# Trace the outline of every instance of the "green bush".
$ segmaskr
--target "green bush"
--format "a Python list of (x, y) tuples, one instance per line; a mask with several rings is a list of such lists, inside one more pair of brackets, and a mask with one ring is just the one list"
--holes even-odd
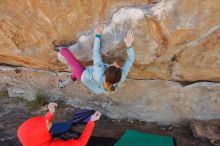
[(36, 110), (43, 106), (47, 104), (45, 97), (46, 96), (41, 93), (38, 93), (36, 96), (35, 100), (28, 102), (27, 105), (28, 109), (32, 111)]

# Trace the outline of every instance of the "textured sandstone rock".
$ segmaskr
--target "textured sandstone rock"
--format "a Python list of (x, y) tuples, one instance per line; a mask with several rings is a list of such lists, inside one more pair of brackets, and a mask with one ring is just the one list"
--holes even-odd
[[(210, 1), (206, 0), (202, 1), (198, 0), (161, 0), (157, 1), (143, 0), (132, 0), (128, 2), (124, 0), (116, 1), (99, 0), (91, 1), (73, 1), (69, 0), (65, 1), (36, 1), (32, 0), (28, 1), (22, 1), (12, 0), (10, 1), (1, 1), (0, 14), (0, 30), (1, 42), (0, 63), (37, 68), (55, 70), (62, 70), (67, 67), (61, 64), (52, 50), (53, 44), (67, 43), (77, 41), (71, 48), (85, 64), (91, 63), (91, 48), (93, 41), (93, 27), (99, 21), (106, 21), (106, 26), (103, 37), (103, 47), (102, 52), (106, 62), (110, 62), (113, 60), (123, 61), (126, 56), (124, 55), (122, 39), (126, 31), (131, 28), (135, 31), (136, 40), (134, 45), (136, 56), (135, 64), (129, 76), (135, 79), (160, 79), (180, 81), (198, 81), (196, 80), (220, 81), (220, 43), (219, 39), (220, 23), (220, 7), (219, 0), (214, 0)], [(150, 5), (149, 2), (157, 2)]]
[[(103, 38), (103, 47), (102, 51), (104, 56), (106, 56), (106, 61), (111, 61), (118, 58), (125, 58), (121, 50), (123, 37), (128, 29), (134, 29), (136, 38), (134, 46), (136, 55), (136, 62), (130, 75), (132, 78), (139, 79), (147, 78), (183, 81), (210, 80), (208, 81), (220, 81), (220, 68), (219, 64), (220, 58), (219, 54), (220, 50), (219, 31), (220, 33), (220, 15), (216, 14), (216, 11), (219, 12), (219, 5), (217, 5), (218, 1), (205, 1), (201, 3), (197, 0), (192, 1), (197, 6), (196, 10), (191, 4), (191, 0), (186, 1), (166, 0), (155, 4), (138, 7), (130, 7), (122, 8), (115, 12), (112, 17), (109, 24), (106, 25)], [(72, 46), (71, 48), (78, 57), (85, 61), (91, 61), (93, 38), (93, 34), (91, 33), (80, 36), (78, 43)], [(213, 13), (214, 17), (210, 17)]]
[(123, 6), (140, 5), (148, 3), (150, 0), (110, 0), (112, 1), (106, 0), (67, 0), (63, 1), (55, 0), (46, 0), (48, 1), (40, 0), (30, 0), (26, 1), (20, 0), (9, 0), (11, 1), (0, 0), (0, 36), (1, 40), (0, 47), (1, 47), (0, 58), (1, 63), (26, 66), (36, 68), (51, 69), (55, 70), (65, 68), (58, 63), (54, 52), (52, 51), (53, 43), (66, 42), (76, 40), (79, 35), (91, 28), (99, 21), (103, 21), (114, 11), (118, 8)]
[(220, 121), (218, 120), (213, 120), (211, 121), (195, 121), (191, 122), (190, 126), (192, 130), (194, 136), (197, 137), (201, 137), (206, 138), (212, 140), (220, 140)]
[[(219, 97), (220, 93), (220, 83), (200, 82), (188, 85), (183, 85), (179, 83), (171, 81), (155, 80), (127, 80), (115, 94), (109, 95), (96, 95), (92, 93), (81, 83), (77, 81), (62, 90), (57, 87), (58, 78), (67, 78), (68, 73), (56, 73), (45, 71), (21, 68), (0, 67), (0, 90), (8, 90), (9, 94), (15, 97), (16, 95), (29, 100), (34, 99), (37, 92), (42, 92), (52, 100), (63, 99), (68, 104), (76, 107), (87, 108), (92, 108), (100, 111), (112, 118), (126, 118), (137, 119), (150, 122), (155, 121), (171, 123), (181, 123), (193, 119), (200, 119), (204, 120), (211, 119), (216, 119), (220, 118), (220, 101)], [(16, 92), (21, 90), (22, 88), (22, 92)]]
[[(63, 1), (55, 0), (30, 0), (26, 1), (22, 0), (0, 0), (0, 45), (1, 49), (0, 54), (0, 64), (30, 67), (28, 68), (20, 68), (0, 67), (0, 89), (8, 91), (10, 97), (15, 97), (19, 96), (29, 100), (33, 100), (35, 95), (40, 91), (49, 96), (54, 100), (62, 98), (69, 104), (79, 107), (86, 107), (98, 109), (105, 113), (112, 118), (135, 118), (146, 121), (180, 122), (186, 120), (195, 119), (211, 119), (220, 118), (219, 112), (220, 80), (220, 7), (219, 0), (131, 0), (88, 0), (67, 0)], [(119, 91), (112, 95), (95, 95), (89, 91), (85, 86), (78, 82), (62, 90), (57, 87), (58, 78), (67, 78), (68, 73), (59, 73), (56, 71), (68, 71), (67, 66), (61, 63), (62, 57), (55, 53), (52, 49), (54, 44), (71, 44), (70, 49), (85, 65), (89, 65), (91, 62), (94, 28), (95, 24), (102, 21), (106, 22), (103, 37), (102, 48), (102, 52), (105, 62), (111, 62), (116, 59), (120, 64), (125, 60), (126, 56), (124, 49), (123, 37), (128, 29), (133, 29), (135, 33), (135, 63), (129, 75), (130, 79), (123, 84)], [(30, 68), (37, 68), (41, 70), (32, 69)], [(54, 72), (44, 70), (53, 70)]]

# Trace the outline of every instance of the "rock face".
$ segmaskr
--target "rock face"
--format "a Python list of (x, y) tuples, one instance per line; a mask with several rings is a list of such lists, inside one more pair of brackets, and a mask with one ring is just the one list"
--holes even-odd
[[(142, 79), (146, 78), (185, 81), (207, 80), (212, 81), (220, 81), (220, 68), (219, 64), (220, 58), (219, 54), (220, 50), (219, 31), (220, 33), (220, 15), (215, 13), (216, 11), (220, 12), (219, 5), (216, 4), (220, 1), (205, 1), (201, 3), (199, 0), (193, 0), (194, 6), (191, 0), (183, 1), (167, 0), (154, 4), (145, 6), (137, 7), (122, 8), (115, 12), (110, 20), (110, 23), (106, 25), (103, 38), (103, 53), (106, 58), (121, 58), (122, 54), (118, 53), (121, 47), (120, 44), (124, 35), (128, 29), (134, 29), (136, 38), (134, 46), (136, 55), (136, 61), (130, 76), (136, 79)], [(74, 53), (79, 54), (82, 60), (91, 60), (91, 48), (94, 34), (89, 35), (82, 35), (78, 41), (79, 45)], [(89, 47), (84, 45), (90, 43)], [(84, 52), (90, 52), (90, 56), (89, 54)], [(195, 4), (197, 8), (195, 9)]]
[(126, 0), (97, 0), (93, 1), (81, 0), (74, 0), (56, 1), (52, 0), (44, 1), (28, 0), (30, 1), (16, 0), (6, 1), (2, 0), (0, 2), (0, 35), (1, 41), (0, 45), (1, 49), (0, 58), (0, 63), (12, 64), (18, 66), (26, 66), (36, 68), (49, 69), (56, 70), (61, 69), (66, 66), (61, 66), (58, 62), (55, 54), (52, 49), (54, 43), (67, 42), (76, 40), (79, 35), (93, 27), (97, 22), (106, 20), (109, 15), (118, 8), (123, 6), (140, 5), (148, 3), (150, 0), (130, 0), (129, 2)]
[[(92, 107), (99, 109), (112, 118), (135, 118), (146, 121), (150, 121), (177, 122), (194, 118), (203, 119), (207, 119), (220, 118), (219, 111), (220, 79), (220, 0), (131, 0), (96, 0), (92, 1), (84, 0), (68, 0), (60, 1), (52, 0), (42, 1), (31, 0), (27, 1), (21, 0), (0, 0), (0, 35), (1, 39), (0, 64), (3, 65), (18, 66), (14, 68), (1, 67), (0, 77), (0, 86), (2, 90), (7, 90), (10, 97), (15, 97), (20, 96), (28, 100), (33, 100), (38, 91), (44, 92), (54, 100), (65, 96), (65, 101), (73, 106)], [(77, 82), (63, 90), (57, 89), (57, 82), (59, 78), (67, 78), (66, 73), (57, 73), (61, 71), (68, 71), (67, 66), (59, 61), (63, 59), (57, 54), (52, 49), (54, 45), (67, 44), (71, 44), (69, 48), (86, 66), (92, 63), (92, 48), (94, 37), (94, 27), (98, 22), (105, 22), (104, 34), (102, 36), (102, 54), (105, 62), (118, 61), (121, 65), (126, 57), (124, 49), (123, 38), (127, 30), (132, 29), (135, 33), (135, 62), (129, 74), (129, 78), (119, 91), (113, 95), (106, 95), (98, 96), (91, 93), (81, 84)]]
[(119, 119), (124, 118), (138, 119), (140, 120), (152, 122), (181, 123), (193, 119), (213, 119), (220, 118), (220, 101), (219, 97), (220, 93), (220, 83), (200, 82), (188, 85), (183, 85), (177, 82), (160, 80), (134, 80), (130, 79), (123, 83), (119, 91), (111, 95), (96, 95), (92, 93), (81, 83), (77, 81), (62, 90), (57, 87), (58, 79), (66, 78), (70, 75), (66, 73), (58, 73), (46, 71), (22, 68), (0, 67), (0, 90), (7, 90), (10, 97), (16, 97), (18, 96), (28, 100), (33, 100), (39, 91), (44, 94), (51, 100), (63, 99), (66, 103), (76, 107), (87, 108), (92, 108), (100, 111), (110, 117)]
[(0, 62), (4, 64), (10, 64), (18, 66), (26, 66), (34, 68), (57, 70), (61, 70), (65, 69), (65, 65), (60, 64), (52, 50), (53, 44), (76, 42), (72, 47), (76, 55), (85, 63), (91, 62), (91, 51), (93, 40), (93, 26), (99, 21), (106, 21), (106, 26), (103, 37), (103, 47), (102, 52), (105, 57), (105, 61), (110, 62), (115, 59), (121, 62), (120, 58), (125, 58), (122, 48), (123, 48), (122, 38), (127, 30), (132, 28), (135, 32), (136, 41), (134, 45), (136, 56), (135, 64), (129, 76), (136, 79), (160, 79), (180, 81), (198, 81), (196, 80), (220, 81), (220, 43), (219, 39), (220, 23), (220, 7), (219, 0), (214, 0), (210, 1), (206, 0), (202, 1), (198, 0), (160, 0), (155, 3), (150, 4), (151, 0), (132, 0), (128, 2), (124, 0), (116, 1), (101, 0), (90, 1), (73, 1), (69, 0), (65, 1), (22, 1), (13, 0), (11, 1), (1, 1), (0, 14), (1, 12), (0, 27), (1, 45)]

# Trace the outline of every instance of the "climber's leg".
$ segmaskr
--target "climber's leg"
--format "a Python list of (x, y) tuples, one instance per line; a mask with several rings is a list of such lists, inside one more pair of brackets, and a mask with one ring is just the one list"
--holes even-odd
[(81, 64), (75, 57), (68, 49), (69, 48), (62, 48), (60, 51), (62, 55), (63, 55), (71, 69), (73, 73), (72, 76), (72, 80), (81, 80), (81, 76), (82, 74), (85, 69), (86, 68), (82, 65)]

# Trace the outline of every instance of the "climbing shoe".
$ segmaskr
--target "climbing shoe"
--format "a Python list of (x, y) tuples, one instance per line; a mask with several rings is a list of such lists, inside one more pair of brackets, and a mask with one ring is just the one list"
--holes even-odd
[(59, 80), (59, 82), (58, 86), (62, 89), (66, 86), (64, 85), (62, 80)]
[(76, 79), (69, 78), (65, 80), (59, 80), (59, 86), (61, 89), (67, 86), (72, 83), (77, 79), (75, 78)]
[(76, 41), (70, 41), (65, 43), (57, 45), (54, 44), (54, 51), (59, 52), (61, 52), (59, 51), (63, 48), (68, 48), (74, 44), (78, 42)]
[(59, 46), (55, 45), (57, 46), (54, 46), (54, 51), (59, 52), (61, 51), (59, 50), (63, 47)]

